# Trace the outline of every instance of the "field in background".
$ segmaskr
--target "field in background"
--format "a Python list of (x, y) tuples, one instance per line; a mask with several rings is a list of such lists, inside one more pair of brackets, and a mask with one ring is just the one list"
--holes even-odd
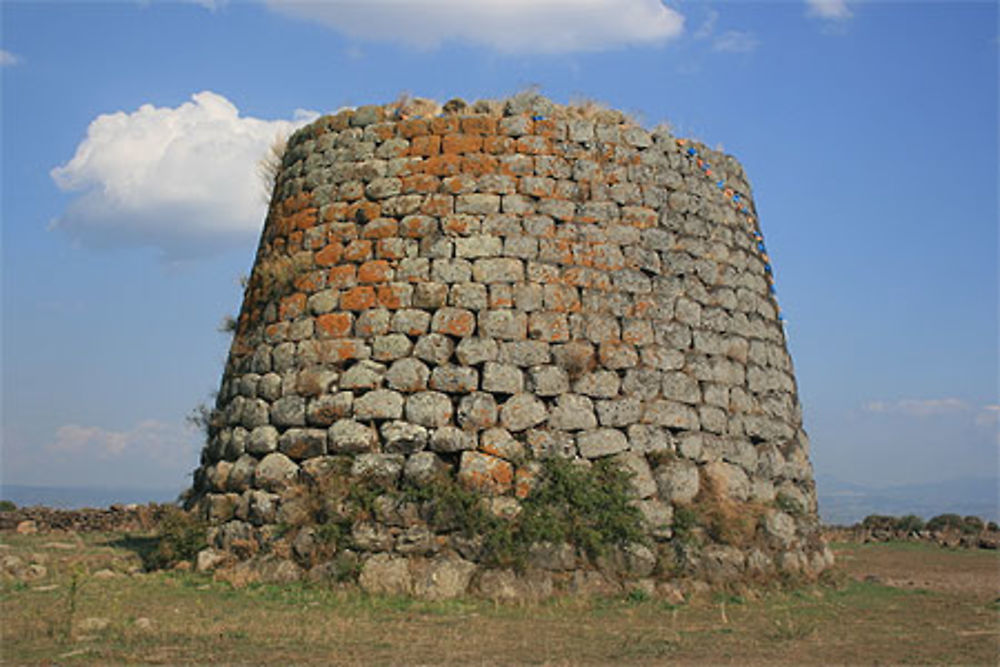
[(840, 562), (832, 580), (794, 592), (776, 590), (761, 594), (712, 593), (677, 607), (635, 592), (615, 599), (560, 599), (521, 605), (498, 605), (477, 599), (434, 603), (392, 598), (374, 598), (319, 586), (261, 585), (236, 590), (207, 576), (184, 572), (128, 574), (140, 568), (134, 540), (111, 534), (15, 534), (0, 535), (0, 557), (7, 567), (13, 558), (42, 567), (21, 578), (5, 577), (0, 587), (0, 654), (4, 662), (199, 662), (395, 664), (465, 663), (490, 664), (578, 664), (690, 662), (695, 663), (934, 663), (995, 664), (1000, 656), (1000, 554), (985, 550), (949, 550), (923, 544), (834, 545)]

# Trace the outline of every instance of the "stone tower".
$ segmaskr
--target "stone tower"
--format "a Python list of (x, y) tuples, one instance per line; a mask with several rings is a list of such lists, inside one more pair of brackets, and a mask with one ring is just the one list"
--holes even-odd
[[(819, 537), (815, 489), (792, 366), (774, 293), (772, 273), (746, 177), (736, 160), (660, 129), (649, 132), (614, 111), (562, 106), (528, 93), (503, 102), (370, 106), (323, 117), (292, 135), (287, 144), (218, 396), (216, 411), (191, 498), (213, 524), (214, 546), (243, 559), (269, 560), (288, 578), (309, 572), (359, 578), (364, 588), (430, 595), (456, 595), (471, 586), (487, 592), (503, 577), (534, 582), (546, 590), (597, 580), (696, 578), (716, 581), (779, 572), (815, 575), (833, 562)], [(584, 473), (617, 469), (628, 479), (621, 513), (641, 531), (604, 532), (607, 549), (591, 549), (557, 526), (507, 560), (488, 553), (490, 540), (458, 525), (476, 511), (477, 526), (525, 528), (518, 523), (546, 513), (531, 503), (561, 460), (579, 483), (609, 494), (601, 503), (617, 507), (612, 483)], [(437, 493), (462, 510), (449, 515)]]

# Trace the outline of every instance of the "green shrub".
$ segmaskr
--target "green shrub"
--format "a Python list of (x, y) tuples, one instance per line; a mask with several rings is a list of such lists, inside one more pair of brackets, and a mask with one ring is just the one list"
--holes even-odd
[(0, 512), (7, 512), (14, 511), (18, 508), (15, 503), (9, 500), (0, 500)]
[(193, 561), (198, 552), (207, 547), (207, 523), (193, 513), (171, 506), (164, 513), (158, 525), (152, 548), (141, 555), (147, 570), (165, 569), (183, 561)]
[(963, 529), (964, 523), (963, 519), (960, 515), (952, 513), (946, 513), (934, 517), (927, 522), (926, 527), (927, 530), (938, 531), (950, 528), (959, 530)]
[(910, 514), (896, 519), (894, 526), (896, 530), (902, 531), (908, 534), (923, 530), (925, 526), (924, 520), (919, 516)]
[(961, 529), (963, 533), (970, 534), (977, 534), (983, 531), (985, 527), (983, 520), (979, 517), (970, 515), (963, 518)]

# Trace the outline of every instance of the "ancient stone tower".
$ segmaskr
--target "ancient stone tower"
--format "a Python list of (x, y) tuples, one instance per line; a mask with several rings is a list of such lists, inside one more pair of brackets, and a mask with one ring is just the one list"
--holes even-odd
[[(450, 103), (439, 109), (371, 105), (321, 118), (289, 138), (219, 393), (217, 414), (195, 478), (193, 500), (214, 524), (214, 547), (240, 557), (274, 562), (279, 578), (311, 573), (359, 579), (364, 588), (442, 596), (477, 588), (488, 593), (527, 580), (543, 590), (636, 580), (648, 585), (678, 578), (721, 580), (779, 572), (816, 574), (833, 562), (817, 533), (816, 497), (793, 373), (748, 181), (736, 160), (661, 130), (647, 131), (613, 111), (563, 107), (530, 93), (502, 102)], [(603, 493), (581, 528), (571, 500), (555, 509), (563, 497), (538, 490), (558, 478), (567, 498)]]

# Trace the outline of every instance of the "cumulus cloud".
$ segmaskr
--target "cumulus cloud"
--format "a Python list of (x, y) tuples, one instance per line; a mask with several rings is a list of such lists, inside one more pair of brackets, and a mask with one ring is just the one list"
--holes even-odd
[(85, 458), (112, 461), (128, 459), (138, 459), (153, 464), (175, 465), (188, 464), (196, 459), (195, 443), (196, 437), (189, 428), (167, 424), (156, 420), (146, 420), (125, 431), (114, 431), (95, 426), (86, 426), (75, 424), (64, 425), (57, 430), (53, 441), (42, 448), (53, 456), (79, 460)]
[(895, 401), (874, 401), (867, 403), (864, 407), (865, 411), (873, 413), (898, 414), (915, 417), (920, 417), (967, 412), (972, 408), (959, 398), (950, 398), (927, 399), (902, 399)]
[(258, 233), (265, 213), (257, 164), (275, 140), (315, 117), (313, 112), (297, 111), (293, 120), (266, 120), (240, 116), (237, 107), (223, 96), (207, 90), (175, 108), (144, 105), (135, 111), (104, 114), (92, 121), (73, 158), (50, 172), (59, 189), (77, 194), (62, 215), (50, 224), (82, 242), (98, 246), (136, 245), (157, 247), (170, 259), (180, 259), (212, 252), (233, 243), (247, 242)]
[(0, 48), (0, 67), (4, 67), (16, 65), (22, 62), (22, 58), (11, 52)]
[(748, 53), (754, 51), (758, 47), (760, 42), (752, 33), (743, 31), (733, 30), (729, 30), (718, 36), (712, 43), (712, 49), (717, 52), (734, 53)]
[(807, 12), (810, 16), (814, 16), (822, 19), (838, 21), (842, 21), (852, 17), (852, 13), (848, 7), (846, 0), (806, 0)]
[(680, 35), (683, 29), (684, 17), (658, 0), (460, 0), (368, 0), (362, 3), (355, 0), (266, 0), (269, 7), (280, 12), (321, 23), (354, 38), (401, 43), (418, 48), (435, 48), (443, 42), (461, 42), (481, 45), (506, 53), (559, 53), (602, 50), (629, 45), (659, 44)]

